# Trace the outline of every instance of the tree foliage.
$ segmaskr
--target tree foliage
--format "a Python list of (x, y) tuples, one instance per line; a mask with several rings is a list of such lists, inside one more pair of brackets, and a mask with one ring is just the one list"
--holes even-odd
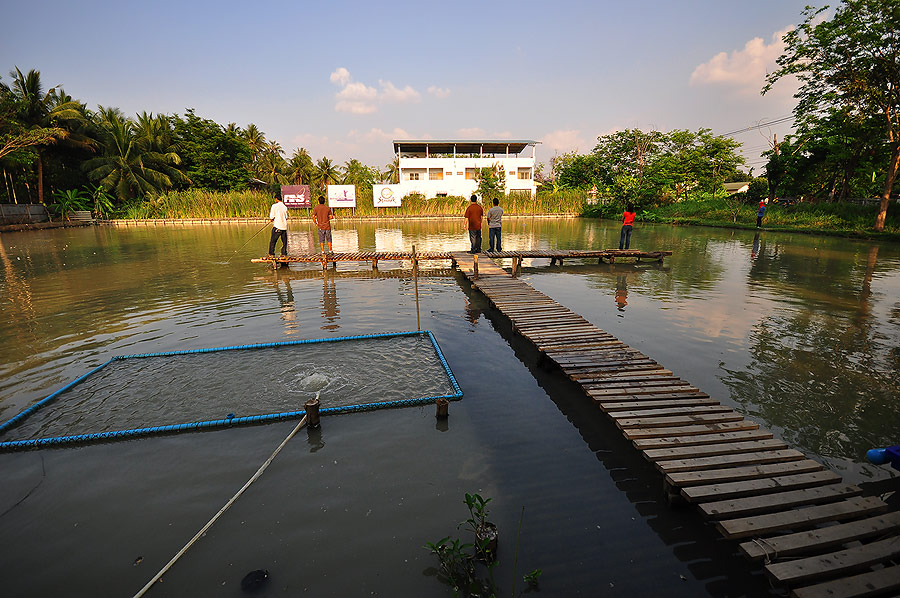
[(702, 128), (695, 132), (687, 130), (674, 130), (668, 133), (630, 129), (598, 137), (598, 142), (593, 151), (588, 155), (564, 154), (551, 161), (551, 171), (559, 187), (585, 189), (596, 186), (601, 196), (645, 203), (673, 200), (682, 200), (694, 194), (718, 194), (724, 181), (735, 174), (744, 160), (737, 152), (739, 144), (730, 138), (713, 135), (710, 130)]
[[(876, 117), (880, 122), (881, 138), (886, 142), (888, 151), (883, 163), (883, 179), (881, 208), (875, 222), (875, 230), (883, 230), (887, 208), (900, 160), (900, 37), (900, 5), (894, 0), (843, 0), (830, 19), (823, 19), (825, 8), (806, 7), (803, 22), (784, 36), (785, 52), (777, 60), (779, 68), (768, 76), (763, 92), (768, 92), (777, 81), (788, 76), (797, 76), (801, 85), (795, 96), (798, 102), (794, 110), (796, 123), (800, 129), (815, 130), (819, 123), (834, 124), (835, 116), (844, 124), (870, 127)], [(858, 158), (858, 148), (852, 148), (844, 164)], [(850, 185), (849, 177), (845, 176), (842, 184)]]

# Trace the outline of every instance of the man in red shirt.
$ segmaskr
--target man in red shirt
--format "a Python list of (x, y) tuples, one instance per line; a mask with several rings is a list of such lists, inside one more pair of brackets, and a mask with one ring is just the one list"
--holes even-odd
[(623, 216), (623, 224), (620, 235), (619, 249), (629, 249), (634, 220), (636, 215), (633, 205), (629, 202), (626, 206)]
[(328, 246), (328, 253), (332, 253), (332, 233), (330, 224), (330, 220), (334, 217), (331, 208), (325, 205), (325, 198), (319, 198), (319, 204), (313, 210), (312, 216), (318, 230), (318, 237), (322, 252), (325, 253), (325, 247), (326, 241)]
[(477, 196), (473, 194), (471, 197), (471, 202), (464, 214), (464, 230), (468, 230), (471, 247), (469, 253), (477, 253), (481, 252), (482, 237), (481, 233), (484, 211), (481, 205), (477, 204)]

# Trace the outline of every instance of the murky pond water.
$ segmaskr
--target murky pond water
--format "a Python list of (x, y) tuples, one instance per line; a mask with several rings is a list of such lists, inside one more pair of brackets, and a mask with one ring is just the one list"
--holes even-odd
[[(386, 262), (373, 274), (367, 265), (340, 264), (335, 272), (298, 264), (276, 272), (248, 260), (265, 252), (266, 238), (241, 250), (257, 226), (226, 225), (202, 227), (90, 228), (0, 234), (0, 420), (5, 420), (115, 355), (422, 329), (433, 331), (466, 396), (452, 406), (448, 425), (435, 424), (432, 408), (412, 408), (338, 416), (293, 440), (254, 486), (166, 576), (150, 595), (241, 595), (240, 580), (249, 570), (265, 568), (272, 574), (266, 595), (450, 595), (432, 575), (436, 561), (421, 545), (455, 533), (466, 514), (462, 493), (476, 491), (491, 497), (492, 517), (502, 530), (498, 580), (507, 595), (512, 587), (515, 540), (523, 509), (517, 576), (543, 568), (542, 595), (652, 595), (663, 583), (668, 595), (765, 595), (768, 586), (692, 511), (671, 511), (661, 499), (658, 476), (566, 380), (535, 365), (536, 356), (459, 276), (437, 263), (416, 279)], [(900, 371), (900, 247), (802, 235), (641, 225), (633, 236), (633, 247), (675, 251), (664, 265), (527, 264), (521, 278), (839, 472), (854, 483), (888, 479), (891, 471), (864, 463), (865, 449), (900, 442), (897, 382)], [(293, 427), (292, 421), (264, 426), (0, 455), (0, 569), (11, 595), (130, 595), (137, 591), (238, 489)], [(334, 250), (465, 250), (467, 243), (458, 220), (339, 223)], [(504, 248), (611, 248), (619, 237), (615, 223), (511, 218), (504, 226)], [(313, 247), (306, 224), (293, 223), (292, 248)], [(196, 375), (215, 377), (207, 365)]]

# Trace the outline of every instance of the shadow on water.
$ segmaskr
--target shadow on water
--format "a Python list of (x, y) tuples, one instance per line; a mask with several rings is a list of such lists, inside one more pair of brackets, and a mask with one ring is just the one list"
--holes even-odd
[[(769, 585), (760, 568), (751, 564), (739, 554), (736, 543), (726, 540), (692, 507), (672, 507), (664, 497), (662, 477), (622, 435), (620, 430), (594, 406), (581, 387), (566, 377), (556, 365), (545, 358), (532, 343), (515, 332), (508, 318), (489, 304), (486, 298), (459, 274), (459, 283), (468, 298), (467, 317), (482, 315), (490, 322), (493, 328), (508, 344), (558, 409), (577, 430), (616, 486), (627, 498), (649, 527), (705, 587), (711, 596), (762, 596), (777, 595)], [(543, 471), (540, 477), (534, 480), (531, 491), (543, 500), (554, 500), (552, 472)], [(607, 516), (628, 516), (612, 504), (604, 505), (600, 496), (577, 496), (566, 495), (564, 501), (570, 503), (586, 501), (602, 512), (608, 508)], [(635, 267), (618, 265), (614, 269), (633, 272)], [(565, 512), (560, 512), (558, 524), (562, 526), (567, 518)], [(652, 563), (647, 563), (647, 575), (654, 575)], [(522, 480), (509, 481), (513, 484), (523, 484)], [(526, 487), (524, 494), (531, 494)]]

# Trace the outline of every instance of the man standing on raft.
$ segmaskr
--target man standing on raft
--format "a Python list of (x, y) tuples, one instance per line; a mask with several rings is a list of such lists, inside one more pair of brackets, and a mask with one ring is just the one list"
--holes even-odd
[(287, 229), (288, 209), (284, 203), (282, 198), (279, 196), (276, 202), (271, 206), (269, 217), (273, 224), (270, 240), (268, 254), (269, 257), (274, 257), (275, 247), (278, 239), (280, 238), (282, 242), (281, 257), (287, 256)]
[(332, 233), (330, 224), (330, 220), (334, 217), (331, 208), (325, 205), (325, 198), (319, 198), (319, 204), (313, 210), (312, 216), (318, 230), (318, 237), (322, 253), (325, 253), (325, 247), (326, 241), (328, 246), (328, 253), (332, 253)]

